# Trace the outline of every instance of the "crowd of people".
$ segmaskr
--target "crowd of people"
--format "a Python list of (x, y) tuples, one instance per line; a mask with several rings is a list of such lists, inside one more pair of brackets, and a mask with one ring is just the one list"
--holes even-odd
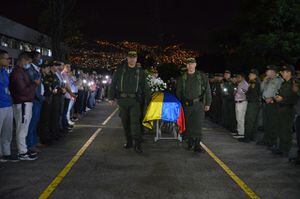
[[(43, 147), (57, 141), (63, 136), (71, 132), (75, 121), (95, 106), (97, 101), (104, 100), (109, 82), (109, 77), (93, 73), (89, 74), (79, 70), (72, 70), (71, 64), (58, 61), (44, 63), (40, 52), (24, 52), (19, 55), (16, 65), (11, 69), (9, 53), (0, 49), (0, 147), (1, 161), (35, 160)], [(292, 145), (292, 136), (295, 131), (299, 147), (297, 164), (300, 163), (300, 74), (292, 65), (275, 66), (271, 65), (266, 68), (265, 74), (261, 74), (255, 69), (250, 70), (246, 77), (243, 73), (233, 74), (228, 69), (223, 73), (208, 75), (212, 94), (212, 102), (210, 110), (207, 115), (212, 121), (223, 126), (233, 133), (233, 137), (242, 142), (249, 142), (254, 141), (260, 145), (266, 145), (274, 154), (288, 156)], [(12, 156), (11, 147), (13, 137), (14, 130), (18, 154)], [(176, 79), (171, 79), (168, 83), (170, 91), (175, 93), (176, 85)], [(263, 132), (263, 136), (259, 136), (259, 131)]]
[[(294, 67), (290, 65), (278, 66), (271, 65), (266, 68), (265, 74), (261, 75), (256, 69), (252, 69), (246, 77), (243, 73), (233, 74), (226, 69), (225, 73), (220, 73), (209, 76), (212, 94), (212, 102), (211, 109), (208, 114), (212, 121), (223, 126), (232, 132), (233, 137), (237, 139), (241, 142), (249, 142), (253, 141), (260, 145), (264, 145), (275, 154), (292, 158), (289, 154), (292, 146), (292, 138), (293, 132), (296, 132), (299, 149), (298, 156), (295, 163), (300, 164), (300, 110), (299, 72), (295, 71)], [(261, 137), (259, 132), (264, 132)]]
[[(10, 161), (15, 162), (21, 160), (36, 160), (43, 148), (54, 143), (69, 133), (71, 133), (75, 123), (79, 119), (88, 111), (94, 108), (95, 104), (105, 99), (107, 91), (107, 84), (109, 81), (109, 76), (104, 76), (93, 73), (89, 74), (79, 70), (72, 70), (71, 64), (60, 61), (52, 61), (44, 63), (40, 52), (22, 52), (19, 56), (15, 66), (11, 66), (11, 59), (7, 51), (0, 50), (0, 152), (0, 162), (5, 162)], [(12, 149), (12, 141), (16, 141), (17, 154), (13, 154)]]

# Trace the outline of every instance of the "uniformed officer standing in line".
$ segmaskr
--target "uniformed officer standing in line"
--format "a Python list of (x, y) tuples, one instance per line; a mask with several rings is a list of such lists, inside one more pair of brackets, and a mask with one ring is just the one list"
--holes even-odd
[(119, 115), (122, 121), (123, 127), (125, 131), (125, 136), (127, 141), (123, 148), (128, 149), (133, 148), (138, 153), (142, 153), (141, 140), (142, 142), (141, 127), (141, 105), (145, 99), (147, 100), (150, 95), (150, 90), (147, 85), (145, 72), (143, 71), (141, 67), (137, 67), (137, 51), (128, 51), (127, 62), (128, 63), (118, 66), (113, 76), (109, 91), (109, 100), (110, 104), (113, 104), (113, 100), (116, 99), (119, 106)]
[(275, 117), (274, 128), (279, 139), (279, 144), (273, 152), (280, 155), (288, 155), (291, 148), (292, 142), (293, 123), (295, 115), (294, 107), (297, 102), (298, 97), (296, 92), (293, 89), (293, 75), (295, 74), (295, 70), (293, 66), (289, 65), (282, 67), (280, 72), (284, 80), (278, 92), (274, 98), (277, 106)]
[(62, 67), (60, 66), (64, 64), (61, 62), (54, 62), (50, 69), (51, 71), (51, 77), (53, 81), (51, 86), (52, 88), (53, 95), (52, 96), (52, 109), (50, 119), (50, 125), (51, 137), (56, 140), (58, 140), (62, 135), (60, 132), (60, 122), (61, 110), (63, 105), (61, 100), (66, 92), (66, 91), (63, 85), (63, 80), (60, 75), (58, 69), (58, 67)]
[(216, 103), (215, 110), (215, 117), (216, 123), (221, 124), (222, 124), (222, 92), (223, 76), (223, 74), (222, 73), (218, 73), (216, 74), (215, 91), (215, 99)]
[(228, 110), (227, 114), (228, 120), (228, 129), (234, 134), (236, 134), (237, 130), (236, 112), (235, 111), (235, 100), (234, 95), (237, 88), (237, 75), (235, 74), (233, 74), (231, 80), (230, 78), (230, 83), (228, 89), (228, 99), (227, 101), (228, 107), (227, 111)]
[(213, 119), (214, 117), (214, 122), (218, 124), (221, 124), (222, 120), (222, 88), (221, 86), (223, 82), (223, 75), (222, 73), (218, 73), (216, 74), (215, 75), (214, 89), (213, 96), (213, 102), (214, 108), (213, 115), (214, 113)]
[(205, 114), (204, 112), (209, 111), (212, 99), (210, 86), (208, 79), (205, 74), (196, 70), (196, 60), (193, 58), (187, 58), (187, 72), (182, 75), (178, 80), (176, 92), (177, 96), (181, 101), (183, 105), (185, 114), (186, 128), (186, 132), (188, 136), (188, 149), (194, 149), (195, 152), (199, 153), (203, 152), (200, 142), (202, 138), (202, 130), (203, 122)]
[(51, 75), (50, 68), (53, 64), (54, 63), (47, 63), (49, 64), (42, 65), (41, 68), (41, 72), (43, 81), (44, 89), (44, 95), (45, 99), (42, 104), (41, 110), (41, 114), (39, 124), (38, 130), (39, 134), (40, 142), (47, 145), (52, 143), (50, 131), (50, 121), (52, 109), (52, 97), (53, 93), (52, 89), (53, 79)]
[(293, 91), (297, 94), (298, 98), (297, 103), (294, 108), (295, 108), (296, 117), (294, 123), (296, 134), (298, 149), (298, 153), (296, 159), (295, 157), (295, 161), (296, 165), (300, 165), (300, 80), (298, 76), (293, 82)]
[(276, 131), (274, 127), (274, 121), (276, 120), (275, 116), (276, 112), (276, 105), (274, 102), (274, 98), (282, 84), (283, 80), (282, 78), (278, 76), (277, 72), (278, 68), (276, 66), (270, 65), (271, 66), (267, 66), (266, 75), (265, 79), (264, 80), (261, 85), (262, 96), (263, 102), (263, 117), (264, 135), (263, 140), (258, 142), (257, 144), (266, 145), (269, 147), (273, 147), (276, 143), (276, 137), (277, 139)]
[(222, 93), (221, 92), (222, 100), (222, 123), (221, 123), (225, 128), (229, 128), (229, 119), (228, 115), (229, 109), (229, 104), (231, 84), (230, 77), (231, 79), (231, 72), (228, 70), (227, 69), (224, 73), (224, 77), (223, 81), (221, 85)]
[(249, 73), (249, 87), (246, 96), (248, 102), (247, 107), (245, 119), (245, 137), (246, 138), (238, 140), (245, 142), (254, 141), (254, 138), (257, 132), (258, 124), (258, 118), (259, 112), (261, 105), (261, 90), (260, 85), (261, 83), (259, 79), (259, 72), (255, 69), (251, 69)]

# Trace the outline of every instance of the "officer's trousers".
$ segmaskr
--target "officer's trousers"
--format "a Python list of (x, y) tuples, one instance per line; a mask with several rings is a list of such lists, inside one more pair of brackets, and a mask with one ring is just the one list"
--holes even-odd
[(190, 106), (184, 106), (185, 119), (186, 123), (186, 132), (189, 138), (193, 138), (193, 139), (197, 138), (202, 139), (202, 129), (205, 115), (204, 111), (204, 107), (202, 102), (197, 102)]
[(54, 138), (58, 138), (59, 136), (60, 127), (60, 123), (61, 109), (63, 104), (62, 103), (62, 95), (58, 94), (57, 95), (53, 95), (52, 100), (52, 109), (51, 114), (50, 125), (51, 137)]
[(141, 138), (141, 119), (140, 121), (141, 115), (141, 104), (134, 98), (123, 98), (118, 100), (119, 110), (119, 115), (122, 121), (123, 126), (125, 133), (126, 139), (131, 139), (140, 140)]
[(276, 144), (276, 138), (278, 137), (276, 129), (274, 127), (275, 122), (276, 124), (277, 105), (273, 103), (274, 104), (266, 104), (266, 102), (263, 106), (263, 119), (264, 133), (264, 137), (263, 139), (266, 144), (270, 146)]
[(245, 119), (245, 138), (250, 140), (254, 140), (254, 136), (256, 135), (258, 126), (258, 117), (260, 106), (259, 102), (248, 102)]
[(38, 129), (38, 133), (41, 143), (46, 144), (51, 140), (50, 127), (50, 121), (52, 109), (52, 96), (46, 96), (44, 101), (43, 102), (41, 110), (41, 115)]
[(279, 140), (279, 147), (278, 147), (280, 151), (287, 154), (290, 150), (292, 143), (292, 131), (295, 113), (294, 112), (293, 106), (285, 105), (278, 105), (277, 110), (275, 125), (275, 130), (277, 131), (276, 135), (277, 133)]

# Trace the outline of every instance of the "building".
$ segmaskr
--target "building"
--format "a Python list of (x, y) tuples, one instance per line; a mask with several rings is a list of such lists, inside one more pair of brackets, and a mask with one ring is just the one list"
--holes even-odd
[(27, 51), (29, 52), (34, 50), (40, 52), (43, 56), (44, 59), (49, 59), (52, 57), (51, 42), (51, 38), (46, 35), (28, 27), (6, 18), (0, 16), (0, 49), (6, 50), (12, 58), (12, 64), (14, 65), (15, 61), (19, 54), (23, 51)]

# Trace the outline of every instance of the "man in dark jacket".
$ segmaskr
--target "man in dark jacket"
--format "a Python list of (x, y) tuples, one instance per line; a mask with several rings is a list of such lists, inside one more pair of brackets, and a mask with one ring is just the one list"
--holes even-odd
[(30, 67), (31, 59), (28, 53), (23, 52), (19, 56), (18, 60), (17, 65), (13, 70), (10, 79), (11, 84), (10, 85), (10, 90), (13, 100), (13, 106), (14, 116), (16, 124), (16, 134), (17, 144), (19, 155), (19, 160), (33, 160), (37, 159), (37, 155), (28, 151), (26, 143), (26, 137), (28, 133), (28, 129), (31, 118), (32, 112), (32, 103), (34, 99), (35, 95), (35, 91), (36, 87), (40, 84), (40, 80), (36, 80), (33, 82), (31, 82), (28, 75), (24, 69)]

